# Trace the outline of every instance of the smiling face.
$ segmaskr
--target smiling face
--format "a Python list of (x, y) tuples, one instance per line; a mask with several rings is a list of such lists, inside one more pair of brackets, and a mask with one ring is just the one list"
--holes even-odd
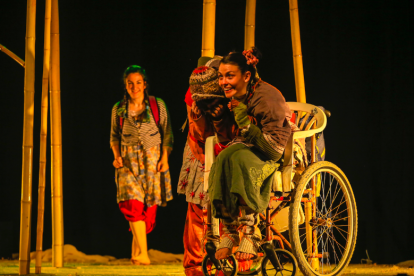
[(240, 69), (237, 65), (229, 64), (225, 64), (221, 63), (219, 67), (219, 73), (218, 71), (219, 81), (219, 86), (224, 90), (226, 98), (230, 98), (234, 97), (239, 98), (243, 97), (247, 93), (246, 89), (251, 77), (251, 72), (249, 71), (242, 73)]
[(139, 99), (142, 98), (146, 87), (146, 83), (143, 79), (142, 75), (139, 73), (131, 73), (126, 77), (125, 81), (126, 89), (129, 95), (131, 100)]

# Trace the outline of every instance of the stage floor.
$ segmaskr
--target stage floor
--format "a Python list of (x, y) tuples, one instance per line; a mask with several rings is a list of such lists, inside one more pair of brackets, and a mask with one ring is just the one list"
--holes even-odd
[[(73, 276), (78, 275), (143, 275), (147, 276), (158, 275), (184, 275), (183, 268), (181, 263), (171, 264), (157, 264), (146, 266), (136, 266), (125, 263), (126, 264), (111, 265), (103, 264), (67, 263), (64, 268), (55, 268), (51, 267), (51, 263), (44, 263), (42, 269), (42, 275), (69, 275)], [(402, 276), (407, 275), (414, 275), (414, 268), (403, 267), (399, 267), (395, 265), (349, 265), (342, 275), (398, 275)], [(0, 260), (0, 275), (18, 275), (18, 260)], [(34, 263), (32, 263), (30, 271), (34, 274)], [(302, 276), (302, 273), (297, 274)]]

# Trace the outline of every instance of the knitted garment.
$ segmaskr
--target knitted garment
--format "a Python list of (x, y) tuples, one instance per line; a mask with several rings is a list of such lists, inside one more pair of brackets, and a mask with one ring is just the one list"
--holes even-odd
[(251, 96), (247, 100), (247, 111), (248, 115), (253, 116), (257, 121), (257, 125), (260, 129), (264, 138), (273, 149), (281, 154), (283, 154), (286, 145), (291, 133), (291, 128), (288, 122), (291, 117), (291, 112), (281, 92), (274, 87), (267, 83), (260, 80)]
[[(257, 255), (258, 250), (260, 246), (260, 242), (261, 238), (259, 235), (255, 234), (250, 235), (246, 234), (245, 234), (242, 239), (236, 252), (254, 254), (252, 255)], [(250, 226), (248, 227), (254, 229), (254, 227)]]
[[(260, 245), (261, 238), (259, 234), (255, 233), (255, 222), (256, 224), (255, 214), (245, 214), (235, 220), (229, 219), (222, 219), (223, 227), (223, 234), (221, 237), (221, 241), (217, 249), (228, 248), (232, 249), (233, 247), (238, 246), (237, 252), (246, 253), (257, 255), (258, 250)], [(240, 242), (240, 237), (237, 230), (241, 225), (241, 232), (243, 233), (243, 237)]]
[(219, 85), (217, 73), (215, 69), (204, 66), (202, 66), (195, 69), (191, 74), (189, 82), (193, 101), (197, 101), (205, 99), (218, 98), (224, 98), (224, 95)]
[(222, 221), (223, 225), (221, 239), (219, 246), (217, 247), (217, 251), (223, 248), (228, 248), (232, 249), (234, 246), (238, 246), (240, 242), (240, 237), (237, 228), (240, 224), (236, 221), (238, 220), (227, 219), (223, 219)]
[(252, 124), (251, 124), (248, 130), (243, 134), (242, 134), (245, 139), (247, 143), (254, 144), (257, 149), (258, 149), (264, 154), (272, 160), (276, 162), (277, 161), (281, 158), (282, 154), (281, 154), (274, 149), (268, 142), (265, 138), (261, 131), (256, 125)]

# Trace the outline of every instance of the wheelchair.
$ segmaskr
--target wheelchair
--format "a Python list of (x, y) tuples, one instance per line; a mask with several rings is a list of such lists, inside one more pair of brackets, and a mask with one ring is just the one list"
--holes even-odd
[[(296, 115), (295, 122), (301, 131), (293, 132), (286, 146), (283, 159), (283, 164), (274, 175), (273, 184), (273, 194), (270, 198), (269, 206), (264, 213), (259, 214), (261, 221), (258, 227), (263, 230), (262, 239), (257, 258), (251, 262), (248, 269), (241, 269), (238, 262), (233, 254), (223, 260), (217, 260), (215, 256), (217, 240), (207, 238), (205, 248), (207, 253), (202, 263), (203, 275), (223, 275), (227, 276), (244, 275), (256, 275), (261, 272), (263, 276), (270, 275), (290, 275), (295, 276), (298, 267), (305, 276), (323, 275), (336, 276), (340, 275), (350, 262), (355, 248), (357, 233), (357, 212), (356, 203), (350, 183), (344, 173), (333, 163), (326, 161), (316, 161), (316, 135), (325, 129), (327, 121), (327, 117), (324, 111), (314, 105), (295, 102), (287, 102), (291, 110)], [(295, 139), (311, 138), (312, 148), (310, 164), (302, 171), (298, 171), (294, 166), (295, 157), (293, 148)], [(216, 137), (210, 137), (206, 140), (205, 155), (205, 163), (204, 188), (207, 192), (210, 168), (215, 159), (214, 146), (217, 142)], [(286, 208), (288, 212), (288, 219), (289, 241), (285, 238), (272, 222), (279, 213), (286, 212)], [(219, 220), (211, 217), (210, 204), (208, 204), (207, 229), (214, 237), (219, 237)], [(271, 207), (277, 205), (276, 209)]]

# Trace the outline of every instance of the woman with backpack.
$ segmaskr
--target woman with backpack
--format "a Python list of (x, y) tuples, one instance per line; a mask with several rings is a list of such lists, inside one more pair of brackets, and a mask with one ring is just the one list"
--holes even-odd
[(121, 211), (129, 222), (133, 238), (131, 263), (138, 265), (144, 265), (151, 264), (148, 255), (146, 234), (152, 231), (155, 225), (157, 206), (161, 205), (165, 206), (167, 201), (172, 200), (171, 181), (169, 171), (168, 158), (173, 146), (173, 136), (171, 124), (167, 108), (163, 100), (148, 95), (148, 85), (146, 72), (141, 66), (133, 65), (126, 69), (123, 76), (125, 91), (123, 100), (115, 104), (112, 110), (112, 114), (110, 142), (114, 157), (113, 165), (116, 169), (115, 179), (117, 187), (117, 201)]

